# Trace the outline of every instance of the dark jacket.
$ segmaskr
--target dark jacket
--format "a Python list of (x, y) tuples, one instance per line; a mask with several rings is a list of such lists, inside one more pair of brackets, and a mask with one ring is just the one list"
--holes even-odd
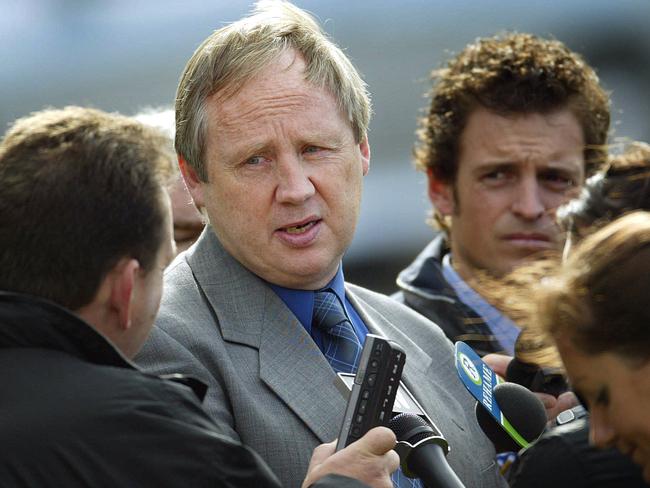
[(391, 297), (422, 314), (438, 325), (452, 342), (461, 341), (465, 342), (469, 345), (481, 356), (490, 353), (503, 352), (498, 341), (480, 315), (459, 300), (454, 290), (445, 280), (442, 270), (442, 258), (448, 251), (447, 241), (444, 233), (439, 233), (416, 258), (408, 267), (399, 273), (397, 280), (397, 284), (400, 290)]
[(589, 424), (586, 417), (562, 426), (555, 427), (547, 432), (522, 454), (517, 464), (512, 468), (509, 481), (512, 488), (620, 488), (637, 488), (649, 486), (643, 481), (641, 468), (633, 463), (630, 458), (613, 448), (601, 450), (589, 445)]
[[(0, 292), (0, 369), (2, 380), (0, 395), (0, 437), (2, 444), (0, 459), (0, 486), (15, 487), (240, 487), (280, 487), (278, 480), (257, 454), (243, 445), (220, 434), (216, 426), (203, 410), (194, 392), (186, 386), (142, 372), (126, 359), (102, 336), (75, 315), (55, 304), (23, 295)], [(364, 486), (354, 480), (334, 477), (317, 484), (321, 486)]]

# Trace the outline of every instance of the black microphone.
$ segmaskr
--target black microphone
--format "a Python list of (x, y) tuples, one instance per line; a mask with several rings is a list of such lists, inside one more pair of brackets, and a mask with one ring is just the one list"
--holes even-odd
[[(515, 383), (505, 382), (495, 386), (493, 392), (494, 399), (514, 432), (514, 437), (519, 436), (528, 443), (535, 441), (543, 432), (547, 423), (546, 412), (541, 400), (526, 388)], [(511, 451), (518, 452), (522, 446), (513, 438), (513, 434), (506, 431), (508, 427), (500, 425), (481, 404), (477, 403), (475, 409), (476, 417), (480, 427), (494, 445), (497, 452), (506, 452)]]
[(563, 375), (540, 367), (534, 364), (523, 362), (515, 357), (510, 362), (506, 371), (506, 381), (519, 384), (534, 392), (548, 393), (556, 397), (569, 390), (568, 383)]
[(445, 456), (448, 451), (448, 445), (441, 433), (435, 431), (431, 425), (418, 415), (410, 413), (401, 413), (390, 419), (389, 426), (395, 434), (398, 442), (396, 449), (400, 457), (402, 471), (409, 477), (413, 478), (418, 477), (428, 488), (464, 488), (465, 486), (460, 480), (448, 464)]

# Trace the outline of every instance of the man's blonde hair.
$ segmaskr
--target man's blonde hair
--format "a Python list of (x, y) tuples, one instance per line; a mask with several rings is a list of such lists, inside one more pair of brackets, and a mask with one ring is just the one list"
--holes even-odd
[(352, 64), (342, 51), (330, 40), (310, 15), (290, 3), (282, 1), (260, 1), (251, 15), (216, 31), (199, 46), (186, 65), (177, 90), (176, 107), (176, 128), (175, 149), (196, 172), (201, 180), (207, 181), (207, 173), (204, 156), (207, 135), (206, 100), (219, 91), (231, 97), (247, 82), (287, 50), (296, 50), (305, 60), (305, 80), (317, 87), (329, 90), (337, 100), (340, 108), (349, 118), (357, 143), (365, 139), (371, 112), (370, 100), (365, 84)]

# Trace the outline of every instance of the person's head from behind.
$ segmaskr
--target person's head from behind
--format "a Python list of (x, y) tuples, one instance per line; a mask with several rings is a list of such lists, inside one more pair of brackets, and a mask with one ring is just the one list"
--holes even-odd
[[(180, 253), (190, 247), (199, 237), (205, 225), (204, 219), (194, 203), (179, 172), (176, 170), (177, 176), (171, 179), (167, 189), (170, 197), (172, 210), (174, 239), (176, 246), (176, 252)], [(173, 168), (177, 169), (176, 156), (174, 149), (174, 139), (175, 129), (174, 110), (169, 108), (154, 109), (150, 108), (141, 111), (133, 117), (138, 121), (156, 128), (164, 133), (167, 137), (168, 157)]]
[(0, 144), (0, 178), (3, 188), (0, 198), (0, 259), (0, 289), (44, 298), (75, 312), (111, 340), (126, 355), (132, 358), (145, 340), (157, 311), (162, 289), (162, 272), (173, 252), (169, 203), (164, 187), (170, 175), (169, 163), (162, 149), (166, 141), (159, 133), (129, 118), (80, 107), (41, 111), (16, 121)]
[(576, 195), (585, 178), (604, 158), (610, 116), (608, 96), (601, 87), (595, 73), (582, 58), (558, 41), (542, 39), (529, 34), (512, 33), (478, 40), (468, 46), (442, 69), (434, 71), (430, 105), (427, 114), (421, 121), (416, 157), (418, 168), (428, 173), (429, 195), (434, 205), (436, 221), (449, 235), (454, 266), (465, 279), (479, 269), (500, 277), (535, 252), (557, 247), (559, 242), (555, 216), (557, 207)]
[(536, 318), (538, 327), (554, 338), (573, 387), (591, 413), (591, 441), (599, 447), (615, 446), (644, 466), (644, 477), (650, 481), (650, 420), (647, 414), (650, 404), (650, 308), (647, 303), (650, 292), (650, 213), (639, 211), (624, 216), (587, 237), (577, 246), (554, 278), (546, 280), (538, 292)]
[(650, 145), (642, 142), (632, 142), (622, 154), (610, 157), (605, 168), (588, 179), (578, 198), (571, 201), (559, 208), (557, 213), (560, 226), (566, 231), (566, 240), (565, 251), (568, 252), (572, 243), (576, 242), (596, 229), (624, 214), (634, 210), (650, 210)]
[(269, 282), (293, 288), (313, 289), (321, 287), (333, 277), (343, 254), (352, 239), (359, 211), (363, 176), (368, 172), (369, 150), (366, 134), (370, 115), (370, 102), (363, 81), (342, 51), (331, 42), (308, 14), (285, 2), (260, 2), (252, 15), (216, 31), (197, 49), (185, 68), (178, 89), (176, 108), (176, 148), (184, 178), (196, 203), (206, 207), (210, 222), (225, 249), (248, 269)]

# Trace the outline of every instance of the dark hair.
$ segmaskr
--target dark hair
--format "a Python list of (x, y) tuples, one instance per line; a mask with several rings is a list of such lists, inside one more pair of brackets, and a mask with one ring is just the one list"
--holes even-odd
[(150, 270), (162, 243), (165, 215), (162, 186), (170, 174), (169, 161), (163, 155), (167, 142), (163, 135), (127, 117), (79, 107), (68, 107), (58, 110), (45, 110), (16, 121), (0, 143), (0, 270), (0, 289), (37, 295), (74, 310), (90, 302), (94, 297), (101, 281), (119, 259), (126, 256), (137, 259), (144, 271)]
[(566, 229), (577, 234), (578, 239), (581, 231), (590, 230), (611, 221), (627, 212), (634, 210), (650, 210), (650, 145), (640, 142), (633, 142), (623, 154), (611, 157), (605, 169), (592, 177), (587, 181), (579, 197), (558, 209), (557, 215), (561, 225)]
[(609, 97), (600, 85), (596, 73), (581, 57), (556, 40), (547, 40), (525, 33), (510, 33), (479, 40), (469, 45), (442, 69), (433, 71), (431, 76), (434, 85), (430, 93), (431, 101), (427, 116), (420, 120), (419, 142), (415, 150), (417, 167), (423, 171), (431, 170), (436, 178), (448, 183), (455, 182), (460, 138), (470, 115), (478, 106), (499, 114), (528, 113), (546, 113), (568, 107), (576, 117), (582, 128), (586, 145), (584, 152), (588, 173), (606, 158), (605, 146), (610, 122)]

